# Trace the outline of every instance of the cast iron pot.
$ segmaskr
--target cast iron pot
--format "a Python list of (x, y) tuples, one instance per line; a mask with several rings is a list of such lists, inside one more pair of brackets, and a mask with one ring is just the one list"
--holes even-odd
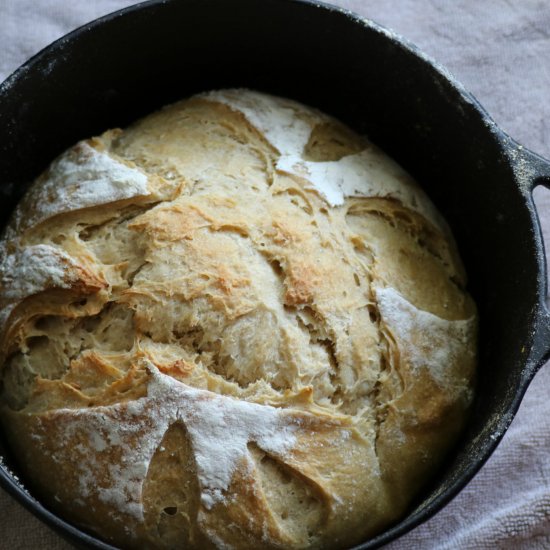
[[(489, 457), (509, 425), (534, 374), (550, 355), (550, 314), (546, 305), (546, 269), (540, 227), (531, 194), (536, 184), (550, 185), (550, 162), (521, 147), (498, 128), (474, 98), (442, 68), (407, 42), (368, 20), (329, 5), (291, 0), (169, 0), (146, 2), (115, 13), (80, 28), (46, 48), (7, 79), (0, 88), (0, 216), (4, 222), (30, 181), (58, 154), (78, 140), (115, 126), (123, 126), (163, 105), (200, 91), (224, 87), (249, 87), (292, 98), (317, 107), (340, 118), (381, 146), (418, 179), (451, 225), (469, 276), (469, 288), (478, 305), (481, 318), (479, 376), (474, 411), (464, 435), (438, 476), (399, 523), (356, 548), (371, 549), (393, 540), (427, 519), (447, 503), (464, 487)], [(26, 507), (78, 547), (113, 548), (56, 517), (24, 490), (16, 479), (17, 466), (2, 445), (3, 464), (0, 468), (0, 484)]]

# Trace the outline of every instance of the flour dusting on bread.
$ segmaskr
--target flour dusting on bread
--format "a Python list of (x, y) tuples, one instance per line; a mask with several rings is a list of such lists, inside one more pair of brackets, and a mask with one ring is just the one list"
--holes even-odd
[(473, 356), (475, 349), (471, 346), (475, 339), (476, 321), (474, 316), (467, 319), (453, 321), (447, 320), (417, 308), (392, 288), (383, 288), (375, 290), (381, 317), (398, 343), (404, 360), (410, 363), (412, 369), (427, 369), (432, 377), (444, 388), (451, 392), (453, 385), (469, 386), (467, 379), (462, 380), (451, 370), (454, 365), (460, 364), (461, 357)]
[[(52, 413), (49, 419), (58, 429), (59, 446), (55, 460), (70, 460), (76, 448), (79, 457), (74, 466), (79, 472), (81, 496), (89, 498), (95, 492), (101, 501), (112, 504), (114, 512), (143, 520), (142, 489), (152, 457), (169, 426), (175, 422), (182, 422), (190, 433), (201, 489), (201, 502), (207, 509), (223, 500), (236, 468), (251, 460), (247, 447), (252, 441), (270, 454), (283, 455), (295, 444), (294, 432), (297, 428), (296, 421), (283, 410), (238, 400), (188, 386), (162, 373), (152, 364), (147, 364), (151, 377), (147, 387), (147, 395), (132, 402), (81, 410), (60, 409)], [(118, 463), (109, 465), (107, 472), (103, 472), (105, 464), (102, 459), (104, 454), (117, 452)], [(72, 447), (77, 437), (87, 439), (83, 445)], [(97, 457), (87, 450), (87, 446), (97, 453)]]
[(27, 215), (15, 218), (17, 232), (26, 231), (51, 217), (76, 210), (149, 194), (146, 175), (138, 169), (121, 162), (106, 152), (98, 150), (84, 140), (71, 148), (54, 161), (48, 171), (39, 182), (30, 189), (24, 200)]
[(72, 282), (76, 281), (78, 277), (78, 267), (74, 259), (62, 250), (46, 244), (40, 244), (19, 248), (10, 253), (7, 246), (2, 246), (0, 250), (0, 326), (4, 325), (13, 308), (24, 299), (50, 288), (70, 288)]
[(391, 158), (372, 144), (357, 153), (347, 155), (337, 160), (312, 162), (305, 159), (303, 153), (315, 125), (329, 120), (327, 116), (310, 109), (306, 110), (298, 103), (247, 90), (223, 90), (204, 94), (205, 98), (223, 103), (243, 113), (250, 123), (255, 126), (278, 151), (280, 155), (276, 165), (277, 169), (303, 178), (333, 206), (343, 205), (346, 197), (382, 197), (395, 198), (412, 210), (417, 211), (438, 227), (445, 228), (445, 223), (422, 190), (417, 185), (409, 174)]

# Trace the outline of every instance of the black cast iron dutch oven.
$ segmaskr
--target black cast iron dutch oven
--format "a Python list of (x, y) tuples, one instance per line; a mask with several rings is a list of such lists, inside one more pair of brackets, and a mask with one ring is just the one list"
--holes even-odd
[[(327, 111), (368, 136), (416, 176), (451, 225), (469, 276), (469, 288), (478, 305), (481, 318), (479, 376), (474, 411), (464, 434), (442, 471), (401, 522), (356, 548), (371, 549), (393, 540), (427, 519), (448, 502), (465, 486), (492, 453), (512, 420), (527, 387), (540, 365), (550, 356), (550, 314), (546, 305), (546, 269), (540, 227), (531, 195), (537, 184), (550, 185), (550, 162), (521, 147), (496, 126), (477, 101), (441, 67), (399, 37), (357, 15), (323, 4), (293, 0), (157, 0), (136, 5), (88, 24), (46, 48), (7, 79), (0, 88), (0, 216), (4, 222), (29, 182), (58, 154), (78, 140), (115, 126), (123, 126), (163, 105), (200, 91), (224, 87), (249, 87), (292, 98)], [(7, 448), (1, 445), (0, 484), (31, 511), (78, 547), (113, 548), (54, 516), (19, 485)]]

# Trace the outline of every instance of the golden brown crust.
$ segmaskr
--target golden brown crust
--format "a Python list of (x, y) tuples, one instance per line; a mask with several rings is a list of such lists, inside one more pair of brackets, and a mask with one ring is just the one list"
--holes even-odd
[(363, 138), (323, 114), (293, 102), (247, 91), (231, 90), (198, 96), (165, 108), (131, 126), (79, 144), (56, 160), (20, 205), (1, 242), (2, 418), (8, 437), (30, 481), (48, 503), (70, 519), (123, 547), (344, 548), (376, 533), (399, 517), (460, 432), (471, 399), (475, 360), (476, 310), (464, 288), (465, 276), (450, 233), (431, 204), (406, 173)]

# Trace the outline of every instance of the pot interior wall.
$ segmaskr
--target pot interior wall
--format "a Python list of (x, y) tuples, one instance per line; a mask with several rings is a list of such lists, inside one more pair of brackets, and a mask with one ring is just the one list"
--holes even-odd
[[(487, 437), (492, 423), (512, 402), (525, 359), (520, 349), (529, 343), (537, 285), (536, 243), (532, 231), (532, 216), (501, 153), (499, 140), (484, 121), (476, 106), (469, 102), (431, 65), (381, 32), (365, 26), (343, 13), (288, 0), (190, 0), (154, 3), (145, 8), (128, 10), (125, 17), (113, 17), (100, 26), (90, 25), (34, 59), (15, 79), (5, 84), (0, 99), (0, 191), (3, 197), (0, 214), (4, 221), (29, 181), (47, 166), (49, 160), (74, 142), (117, 125), (122, 126), (169, 102), (202, 90), (224, 87), (251, 87), (300, 100), (336, 115), (383, 147), (418, 179), (450, 223), (469, 274), (471, 290), (479, 306), (481, 318), (481, 360), (475, 412), (455, 458), (435, 483), (433, 496), (458, 480), (490, 443)], [(420, 500), (418, 511), (428, 502)]]

